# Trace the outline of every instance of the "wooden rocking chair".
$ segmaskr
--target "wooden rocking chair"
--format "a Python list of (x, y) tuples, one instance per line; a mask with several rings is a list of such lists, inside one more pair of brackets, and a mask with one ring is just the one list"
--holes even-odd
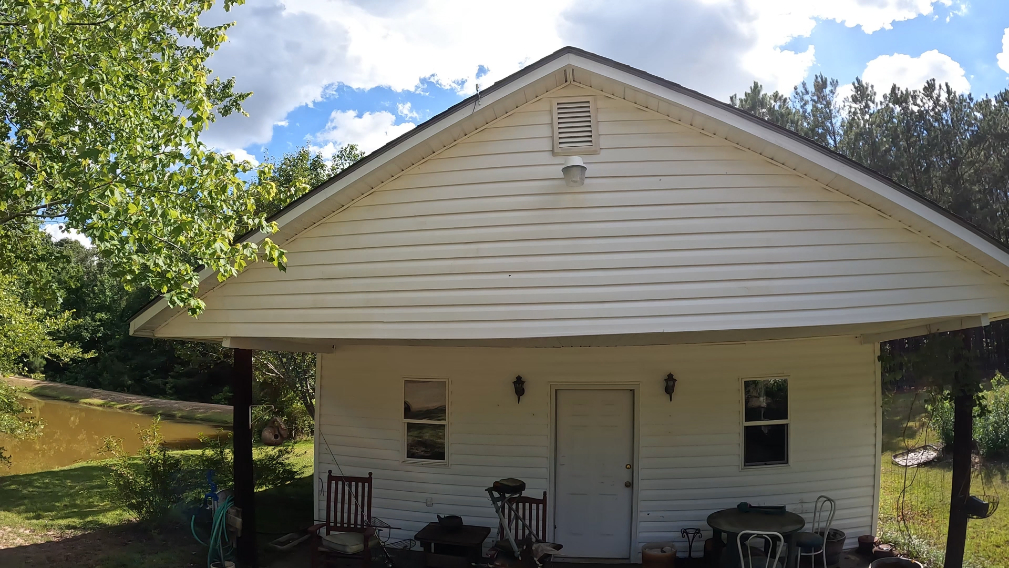
[(370, 567), (372, 549), (380, 545), (372, 517), (372, 501), (373, 485), (371, 472), (365, 477), (334, 476), (330, 469), (326, 485), (326, 518), (325, 522), (314, 525), (308, 529), (312, 537), (312, 567), (317, 568), (323, 566), (332, 560), (360, 558), (362, 568)]
[[(528, 537), (532, 537), (533, 542), (543, 542), (547, 540), (547, 495), (544, 491), (542, 499), (526, 496), (509, 497), (508, 501), (531, 529), (531, 534), (512, 513), (511, 508), (507, 507), (504, 510), (506, 522), (517, 540), (525, 541)], [(499, 539), (505, 539), (504, 527), (499, 524)]]

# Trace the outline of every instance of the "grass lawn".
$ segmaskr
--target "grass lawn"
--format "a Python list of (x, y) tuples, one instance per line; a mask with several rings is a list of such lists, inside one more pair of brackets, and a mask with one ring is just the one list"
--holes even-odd
[[(105, 483), (106, 468), (101, 461), (31, 474), (0, 477), (0, 567), (36, 566), (113, 567), (177, 567), (206, 565), (206, 550), (192, 538), (187, 518), (177, 518), (154, 531), (137, 526), (117, 501), (115, 492)], [(296, 462), (307, 475), (286, 486), (257, 493), (257, 523), (258, 541), (261, 547), (278, 536), (303, 528), (312, 523), (312, 441), (296, 443)]]
[[(925, 443), (935, 443), (935, 436), (926, 426), (926, 413), (922, 394), (916, 400), (912, 392), (895, 395), (889, 406), (884, 407), (883, 440), (883, 466), (881, 474), (881, 497), (879, 519), (879, 534), (884, 540), (892, 542), (933, 566), (941, 566), (948, 520), (951, 469), (948, 461), (919, 468), (905, 469), (892, 463), (891, 457), (894, 453)], [(977, 567), (998, 566), (1009, 566), (1009, 512), (1000, 509), (992, 518), (969, 521), (965, 562)], [(1009, 498), (1009, 484), (1005, 464), (988, 464), (988, 492)], [(976, 474), (972, 479), (972, 494), (980, 494), (982, 489)], [(905, 473), (908, 488), (901, 513), (901, 493), (905, 485)]]

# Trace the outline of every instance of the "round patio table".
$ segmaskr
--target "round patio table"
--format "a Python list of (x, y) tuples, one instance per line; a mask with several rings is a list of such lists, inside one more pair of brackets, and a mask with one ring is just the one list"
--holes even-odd
[(785, 568), (794, 568), (797, 550), (792, 544), (794, 537), (805, 525), (805, 520), (800, 515), (787, 511), (783, 514), (771, 514), (756, 512), (742, 512), (735, 508), (717, 511), (709, 515), (707, 519), (707, 524), (713, 531), (713, 538), (720, 540), (723, 533), (728, 536), (727, 549), (731, 555), (731, 566), (738, 566), (738, 549), (736, 539), (738, 534), (743, 531), (753, 531), (776, 532), (782, 535), (788, 548), (785, 564)]

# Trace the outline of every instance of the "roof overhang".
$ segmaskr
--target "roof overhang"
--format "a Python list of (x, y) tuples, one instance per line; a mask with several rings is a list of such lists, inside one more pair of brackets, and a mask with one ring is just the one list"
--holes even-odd
[[(802, 136), (702, 94), (640, 70), (576, 48), (566, 47), (459, 103), (395, 139), (295, 201), (271, 218), (280, 229), (270, 237), (281, 246), (303, 231), (333, 215), (420, 162), (524, 104), (571, 83), (582, 85), (653, 111), (712, 136), (720, 137), (792, 170), (820, 184), (863, 203), (925, 237), (984, 268), (1004, 282), (1009, 282), (1009, 249), (973, 225), (909, 189)], [(153, 337), (157, 328), (179, 312), (159, 296), (131, 319), (130, 331), (133, 335)], [(201, 295), (219, 285), (214, 271), (201, 271)], [(257, 232), (242, 236), (241, 241), (261, 242), (267, 235)]]

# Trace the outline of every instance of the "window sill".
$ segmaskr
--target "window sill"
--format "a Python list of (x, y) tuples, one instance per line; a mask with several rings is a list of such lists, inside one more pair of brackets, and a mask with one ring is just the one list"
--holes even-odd
[(411, 465), (419, 465), (433, 467), (449, 467), (450, 463), (446, 460), (435, 460), (413, 459), (403, 459), (400, 463)]
[(769, 469), (779, 469), (791, 467), (791, 463), (785, 463), (783, 464), (777, 464), (755, 465), (742, 465), (740, 468), (741, 471), (759, 471)]

